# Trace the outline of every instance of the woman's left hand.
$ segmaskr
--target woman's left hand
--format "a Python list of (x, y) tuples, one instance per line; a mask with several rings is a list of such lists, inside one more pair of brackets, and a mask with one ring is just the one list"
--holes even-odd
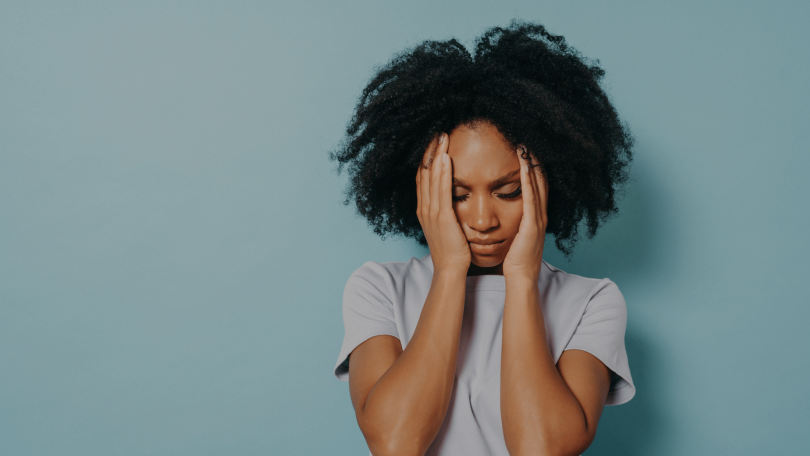
[(521, 166), (521, 181), (523, 208), (523, 213), (518, 232), (511, 245), (503, 263), (503, 273), (506, 278), (513, 277), (522, 277), (528, 280), (536, 282), (539, 276), (542, 260), (547, 222), (547, 205), (548, 185), (539, 167), (530, 162), (534, 158), (528, 154), (529, 160), (522, 158), (522, 146), (517, 148), (517, 153)]

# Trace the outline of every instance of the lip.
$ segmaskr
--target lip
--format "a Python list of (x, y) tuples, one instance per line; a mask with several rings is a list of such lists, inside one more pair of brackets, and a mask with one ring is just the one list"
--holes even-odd
[(499, 243), (501, 243), (505, 240), (497, 240), (486, 238), (488, 239), (474, 239), (468, 240), (469, 243), (473, 243), (483, 245), (489, 245)]
[(504, 240), (492, 240), (489, 239), (485, 240), (478, 240), (468, 241), (471, 252), (484, 255), (493, 254), (500, 250), (504, 243)]

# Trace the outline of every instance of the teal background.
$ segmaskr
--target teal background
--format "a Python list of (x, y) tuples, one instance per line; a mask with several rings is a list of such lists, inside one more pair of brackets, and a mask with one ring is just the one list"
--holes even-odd
[(0, 2), (0, 455), (365, 455), (367, 450), (351, 409), (347, 385), (331, 376), (342, 338), (341, 295), (348, 275), (366, 261), (402, 261), (428, 253), (411, 240), (377, 238), (352, 209), (341, 204), (346, 175), (338, 176), (326, 154), (339, 142), (357, 96), (374, 69), (394, 53), (423, 40), (456, 37), (468, 44), (486, 28), (517, 18), (541, 22), (588, 56), (600, 59), (611, 97), (638, 139), (632, 179), (618, 216), (592, 242), (583, 242), (570, 263), (549, 246), (546, 260), (571, 273), (613, 279), (624, 293), (629, 309), (627, 347), (638, 394), (629, 404), (607, 408), (589, 455), (731, 455), (802, 454), (807, 446), (800, 437), (810, 424), (808, 298), (810, 119), (810, 2), (480, 1), (307, 1), (289, 2)]

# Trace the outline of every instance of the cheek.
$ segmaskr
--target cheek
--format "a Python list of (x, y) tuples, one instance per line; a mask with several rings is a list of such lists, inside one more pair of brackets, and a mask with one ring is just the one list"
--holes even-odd
[(460, 205), (459, 203), (453, 202), (453, 209), (456, 219), (460, 226), (464, 227), (467, 217), (467, 210), (465, 210), (464, 205)]
[(459, 210), (459, 204), (455, 202), (453, 204), (453, 210), (457, 220), (460, 224), (463, 220), (463, 210)]
[(522, 202), (518, 201), (517, 203), (510, 204), (508, 208), (505, 210), (502, 218), (504, 227), (508, 227), (511, 236), (513, 237), (517, 234), (522, 217), (523, 211)]
[(523, 209), (521, 200), (504, 202), (498, 205), (497, 212), (497, 216), (499, 220), (500, 227), (500, 231), (499, 235), (508, 238), (510, 243), (514, 238), (518, 232), (522, 217)]

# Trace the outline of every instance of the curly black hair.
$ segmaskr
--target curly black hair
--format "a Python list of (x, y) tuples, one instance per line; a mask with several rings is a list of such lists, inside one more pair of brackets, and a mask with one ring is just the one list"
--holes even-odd
[(417, 201), (415, 175), (428, 145), (439, 133), (452, 131), (458, 126), (488, 122), (494, 125), (512, 146), (523, 145), (539, 164), (549, 184), (548, 219), (547, 232), (554, 236), (559, 250), (569, 257), (577, 240), (580, 222), (584, 219), (588, 237), (593, 237), (607, 218), (617, 212), (616, 195), (628, 178), (628, 167), (632, 157), (633, 137), (599, 84), (604, 74), (597, 61), (588, 60), (567, 44), (563, 37), (550, 34), (542, 25), (513, 21), (507, 28), (493, 27), (476, 40), (474, 56), (454, 38), (448, 41), (427, 41), (396, 56), (378, 71), (363, 91), (347, 129), (347, 136), (330, 158), (338, 161), (338, 174), (348, 163), (350, 178), (344, 203), (348, 205), (352, 199), (378, 235), (397, 234), (415, 238), (422, 246), (427, 244), (416, 214)]

